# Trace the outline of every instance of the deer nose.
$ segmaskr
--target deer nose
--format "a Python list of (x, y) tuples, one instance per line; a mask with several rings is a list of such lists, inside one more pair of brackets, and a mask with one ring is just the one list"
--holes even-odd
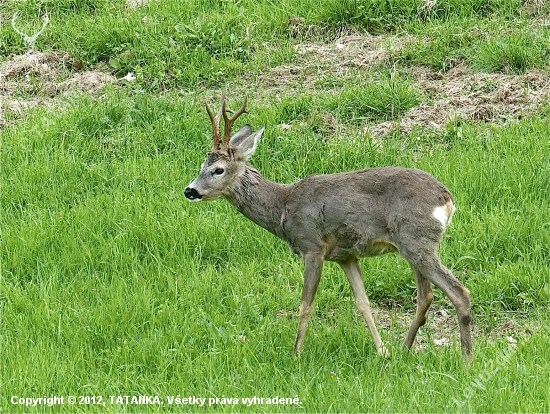
[(184, 194), (186, 198), (190, 200), (194, 200), (201, 199), (202, 197), (195, 188), (188, 187), (184, 190)]

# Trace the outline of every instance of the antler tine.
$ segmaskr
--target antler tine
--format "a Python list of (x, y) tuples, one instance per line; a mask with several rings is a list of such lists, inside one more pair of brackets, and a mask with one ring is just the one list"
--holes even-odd
[[(246, 109), (247, 101), (247, 96), (245, 96), (244, 102), (238, 111), (234, 112), (226, 108), (224, 100), (222, 107), (223, 108), (224, 126), (224, 137), (223, 142), (222, 151), (226, 152), (228, 151), (230, 136), (231, 138), (231, 131), (233, 123), (238, 117), (244, 113), (247, 113)], [(228, 110), (234, 114), (229, 118), (227, 115)]]
[(220, 145), (220, 124), (221, 118), (224, 112), (225, 104), (225, 95), (222, 90), (222, 104), (218, 112), (215, 117), (207, 102), (205, 100), (205, 106), (212, 123), (213, 133), (213, 145), (212, 150), (214, 151), (219, 149)]

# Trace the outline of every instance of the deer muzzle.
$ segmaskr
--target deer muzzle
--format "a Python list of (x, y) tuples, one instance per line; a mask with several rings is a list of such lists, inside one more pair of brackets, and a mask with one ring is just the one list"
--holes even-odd
[(187, 187), (184, 191), (184, 194), (186, 198), (190, 201), (201, 201), (202, 197), (203, 197), (196, 189), (191, 187)]

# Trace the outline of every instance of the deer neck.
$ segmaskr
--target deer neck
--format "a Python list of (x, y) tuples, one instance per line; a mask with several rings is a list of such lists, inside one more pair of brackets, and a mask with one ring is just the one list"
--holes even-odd
[(228, 187), (225, 198), (234, 206), (247, 218), (274, 234), (280, 236), (280, 223), (284, 210), (286, 195), (291, 184), (280, 184), (266, 179), (255, 169), (251, 165), (246, 164), (242, 173), (232, 186)]

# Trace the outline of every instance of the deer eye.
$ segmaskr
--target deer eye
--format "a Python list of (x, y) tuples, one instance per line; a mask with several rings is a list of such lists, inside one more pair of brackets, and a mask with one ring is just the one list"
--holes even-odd
[(213, 171), (213, 175), (222, 175), (224, 173), (224, 169), (222, 168), (217, 168)]

